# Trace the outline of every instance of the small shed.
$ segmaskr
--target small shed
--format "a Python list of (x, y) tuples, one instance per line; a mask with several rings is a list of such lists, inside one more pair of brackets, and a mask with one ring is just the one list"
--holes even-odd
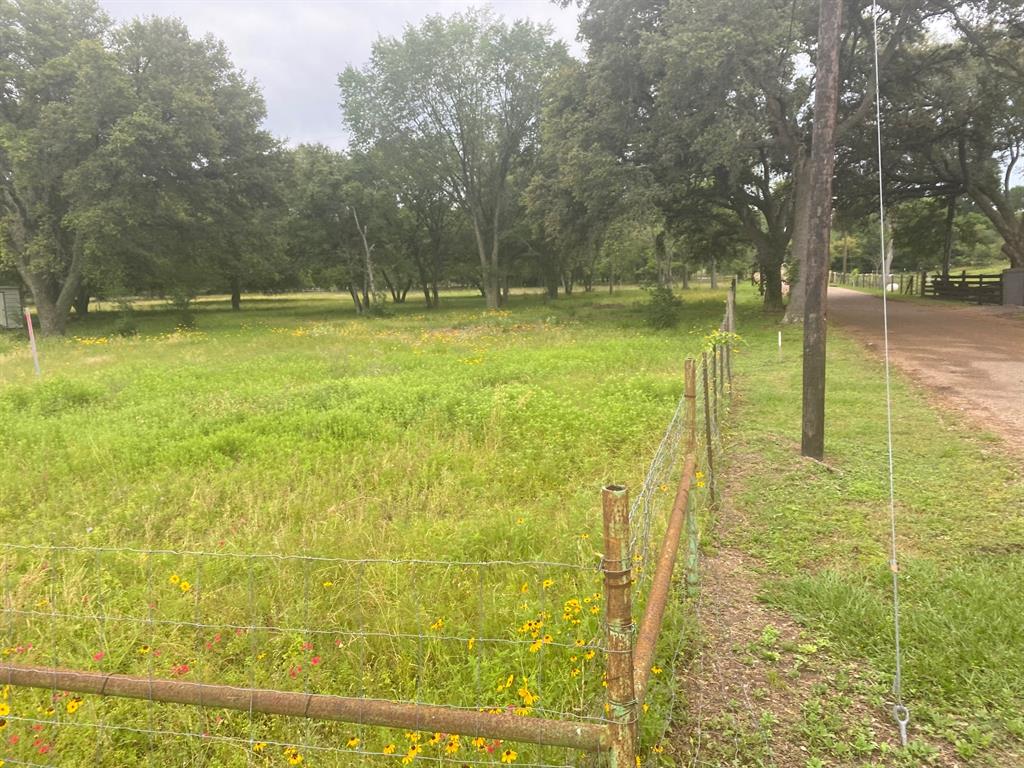
[(0, 328), (7, 329), (17, 329), (23, 327), (23, 309), (20, 290), (18, 286), (0, 285)]

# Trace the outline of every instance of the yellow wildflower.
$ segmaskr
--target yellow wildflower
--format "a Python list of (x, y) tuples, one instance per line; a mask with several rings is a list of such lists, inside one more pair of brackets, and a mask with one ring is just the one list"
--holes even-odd
[[(192, 590), (192, 585), (186, 580), (181, 580), (178, 586), (182, 593), (187, 593)], [(300, 763), (301, 761), (301, 755), (300, 757)]]
[(529, 650), (531, 653), (535, 653), (539, 651), (543, 644), (543, 642), (541, 639), (537, 639), (530, 643)]
[(510, 764), (515, 761), (518, 756), (517, 752), (511, 749), (506, 749), (501, 756), (501, 762), (506, 764)]
[(388, 755), (394, 754), (396, 750), (396, 746), (394, 743), (390, 743), (386, 745), (382, 748), (383, 754)]
[(444, 625), (444, 622), (443, 618), (439, 617), (429, 627), (431, 631), (438, 631), (442, 629)]
[(180, 577), (176, 574), (171, 574), (168, 580), (170, 584), (174, 585), (178, 585), (180, 582)]
[(265, 742), (255, 742), (252, 746), (252, 751), (258, 754), (261, 754), (265, 752), (267, 745)]
[(458, 752), (460, 748), (460, 737), (457, 735), (451, 735), (446, 744), (444, 749), (445, 753), (450, 755)]
[(486, 740), (482, 737), (476, 737), (471, 741), (471, 745), (478, 750), (484, 750), (486, 747)]
[(434, 732), (433, 736), (428, 740), (427, 744), (432, 746), (438, 744), (442, 738), (442, 734), (439, 732)]
[[(68, 714), (74, 714), (81, 707), (83, 700), (79, 697), (73, 697), (67, 701), (66, 706), (66, 710)], [(7, 705), (0, 705), (1, 707)]]
[(542, 581), (542, 588), (546, 590), (554, 585), (554, 580), (550, 578), (547, 578)]
[(350, 749), (354, 749), (358, 747), (360, 743), (360, 738), (353, 736), (348, 739), (346, 743), (346, 747)]
[(0, 703), (0, 717), (5, 717), (10, 714), (10, 708), (8, 704), (4, 703)]

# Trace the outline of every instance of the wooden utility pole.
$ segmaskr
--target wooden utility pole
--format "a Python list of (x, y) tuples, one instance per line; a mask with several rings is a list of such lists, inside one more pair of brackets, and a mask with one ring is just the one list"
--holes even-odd
[(842, 25), (842, 0), (820, 0), (820, 10), (814, 112), (810, 166), (811, 175), (808, 249), (805, 264), (805, 293), (803, 359), (803, 405), (801, 450), (803, 455), (820, 460), (824, 454), (824, 428), (825, 414), (827, 273), (829, 266), (832, 205), (832, 185), (835, 157), (835, 132), (837, 118), (840, 38)]

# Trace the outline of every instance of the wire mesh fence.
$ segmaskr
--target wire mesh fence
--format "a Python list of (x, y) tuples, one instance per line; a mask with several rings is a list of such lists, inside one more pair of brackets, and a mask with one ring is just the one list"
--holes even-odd
[[(678, 695), (670, 671), (693, 637), (693, 616), (683, 606), (696, 587), (698, 538), (696, 510), (715, 501), (714, 462), (729, 396), (735, 296), (731, 290), (724, 321), (700, 361), (688, 361), (686, 386), (640, 486), (624, 509), (617, 561), (585, 532), (566, 544), (566, 561), (383, 559), (114, 546), (99, 543), (0, 541), (0, 760), (9, 765), (356, 765), (367, 761), (545, 766), (577, 765), (582, 750), (617, 762), (635, 753), (637, 739), (657, 752)], [(624, 618), (607, 605), (616, 583), (629, 594), (632, 613)], [(673, 577), (680, 546), (686, 562), (685, 578)], [(627, 686), (609, 671), (629, 669)]]

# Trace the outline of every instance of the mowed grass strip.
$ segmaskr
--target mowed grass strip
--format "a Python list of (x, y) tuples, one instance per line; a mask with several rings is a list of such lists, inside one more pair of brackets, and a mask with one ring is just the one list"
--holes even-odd
[[(174, 315), (154, 309), (137, 313), (138, 337), (114, 336), (117, 316), (103, 313), (72, 325), (71, 338), (41, 342), (43, 379), (36, 382), (25, 344), (9, 336), (0, 341), (0, 423), (6, 457), (0, 469), (0, 522), (6, 544), (210, 552), (213, 556), (3, 548), (1, 581), (5, 596), (1, 646), (16, 661), (229, 683), (505, 709), (532, 716), (601, 717), (600, 485), (613, 480), (638, 486), (682, 391), (683, 360), (721, 320), (724, 294), (702, 290), (689, 296), (679, 330), (654, 333), (643, 324), (637, 291), (545, 301), (515, 295), (507, 312), (487, 313), (476, 297), (449, 297), (438, 313), (410, 303), (384, 318), (358, 319), (338, 296), (288, 296), (247, 302), (241, 314), (213, 302), (201, 306), (195, 331), (177, 330)], [(176, 765), (181, 753), (210, 765), (248, 762), (246, 739), (270, 743), (263, 753), (287, 764), (284, 744), (353, 745), (343, 754), (315, 754), (317, 764), (350, 764), (355, 752), (406, 755), (419, 743), (379, 729), (300, 724), (167, 707), (90, 700), (67, 709), (70, 698), (17, 690), (10, 693), (8, 734), (23, 735), (9, 758), (25, 760), (44, 746), (70, 764), (93, 758), (98, 736), (89, 723), (218, 734), (229, 742), (170, 739), (132, 731), (104, 732), (101, 764), (118, 764), (140, 748)], [(252, 552), (359, 560), (550, 561), (560, 566), (417, 565), (235, 557)], [(423, 756), (501, 760), (495, 745), (451, 744), (423, 735)], [(663, 674), (653, 687), (649, 736), (658, 732), (653, 716), (666, 709), (670, 685)], [(673, 632), (658, 660), (662, 668), (685, 622), (671, 615)], [(519, 762), (572, 757), (524, 747)], [(66, 721), (32, 732), (33, 719)]]
[[(904, 695), (913, 715), (913, 729), (946, 740), (957, 757), (973, 764), (1015, 764), (1024, 758), (1024, 499), (1021, 462), (968, 414), (962, 416), (895, 373), (893, 393), (896, 489), (904, 656)], [(739, 319), (747, 345), (738, 357), (739, 393), (727, 458), (734, 489), (732, 502), (742, 522), (725, 541), (758, 557), (766, 577), (765, 598), (800, 619), (840, 656), (865, 664), (875, 679), (892, 679), (893, 650), (884, 377), (880, 360), (834, 328), (830, 328), (825, 466), (799, 459), (801, 346), (799, 329), (785, 329), (781, 360), (776, 346), (777, 321), (763, 316), (748, 296)], [(844, 755), (841, 743), (833, 751), (812, 748), (811, 757), (829, 762)], [(877, 703), (881, 707), (885, 692), (880, 687)]]

